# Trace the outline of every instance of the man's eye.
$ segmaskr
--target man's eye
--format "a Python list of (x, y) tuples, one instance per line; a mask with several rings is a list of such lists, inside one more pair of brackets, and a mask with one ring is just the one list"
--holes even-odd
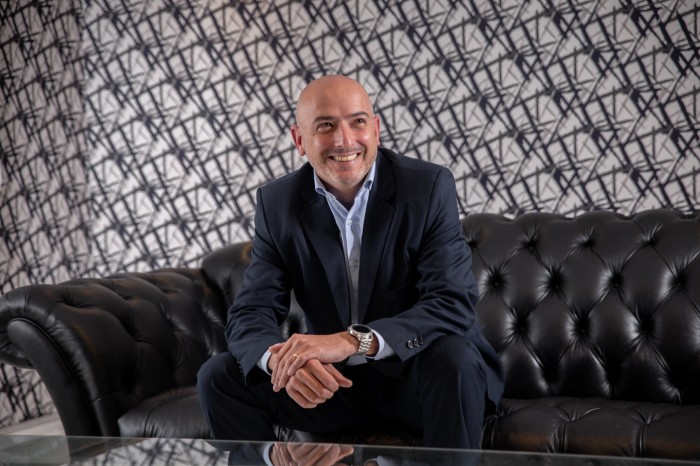
[(324, 123), (319, 124), (317, 128), (318, 131), (326, 131), (332, 128), (333, 127), (332, 123), (328, 122), (324, 122)]
[(357, 125), (362, 125), (366, 124), (366, 119), (362, 118), (357, 118), (354, 123)]

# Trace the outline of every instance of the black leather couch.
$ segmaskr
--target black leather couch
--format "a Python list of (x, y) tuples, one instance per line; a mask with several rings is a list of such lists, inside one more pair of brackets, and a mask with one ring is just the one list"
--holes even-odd
[[(463, 219), (464, 235), (473, 252), (473, 269), (482, 293), (477, 311), (488, 338), (501, 356), (506, 378), (504, 398), (498, 412), (485, 421), (482, 444), (485, 449), (518, 450), (694, 459), (700, 459), (700, 215), (692, 217), (668, 210), (645, 211), (628, 218), (599, 210), (571, 219), (535, 212), (512, 219), (490, 214), (472, 214)], [(207, 438), (208, 432), (200, 412), (194, 388), (197, 369), (210, 355), (226, 350), (223, 330), (227, 307), (238, 291), (249, 259), (250, 244), (243, 242), (210, 253), (198, 269), (170, 269), (75, 280), (56, 285), (33, 285), (10, 291), (0, 300), (0, 359), (10, 364), (36, 368), (49, 390), (68, 435)], [(354, 442), (411, 442), (413, 437), (396, 426), (386, 426), (370, 438), (344, 432), (331, 440)], [(297, 307), (283, 325), (286, 332), (304, 331)], [(303, 433), (281, 432), (293, 438)]]

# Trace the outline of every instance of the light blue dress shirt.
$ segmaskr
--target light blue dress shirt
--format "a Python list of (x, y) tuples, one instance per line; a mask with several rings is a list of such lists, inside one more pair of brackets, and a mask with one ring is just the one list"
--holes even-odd
[(357, 323), (357, 295), (359, 275), (361, 243), (368, 198), (373, 185), (376, 168), (373, 164), (362, 186), (356, 195), (349, 211), (333, 194), (326, 190), (318, 175), (314, 172), (315, 191), (325, 197), (338, 227), (345, 254), (346, 269), (350, 294), (351, 323)]
[[(362, 237), (366, 211), (370, 192), (375, 182), (376, 161), (370, 169), (364, 182), (354, 199), (353, 204), (349, 210), (331, 193), (327, 190), (314, 170), (315, 190), (325, 197), (338, 227), (343, 246), (350, 297), (351, 323), (358, 323), (357, 312), (359, 274), (360, 266)], [(372, 357), (355, 355), (349, 357), (348, 364), (352, 365), (364, 363), (368, 359), (383, 359), (396, 353), (385, 343), (381, 335), (373, 329), (373, 333), (379, 344), (378, 353)]]

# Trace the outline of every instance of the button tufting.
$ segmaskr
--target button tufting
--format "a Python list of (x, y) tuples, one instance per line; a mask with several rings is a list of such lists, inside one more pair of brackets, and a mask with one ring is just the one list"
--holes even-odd
[(595, 245), (595, 241), (593, 236), (592, 235), (585, 238), (585, 239), (581, 244), (582, 247), (586, 249), (594, 248), (592, 247)]
[(618, 289), (621, 287), (622, 283), (622, 276), (620, 272), (616, 271), (614, 271), (611, 275), (609, 280), (609, 284), (610, 288), (614, 289)]
[(646, 321), (640, 321), (639, 324), (639, 333), (642, 335), (646, 335), (644, 336), (651, 334), (653, 330), (653, 327), (650, 322)]
[(489, 282), (489, 286), (493, 289), (499, 289), (502, 285), (502, 277), (499, 273), (495, 273), (490, 277)]
[(646, 239), (645, 244), (648, 246), (652, 247), (656, 245), (658, 241), (657, 235), (655, 234), (653, 234)]
[(685, 267), (681, 269), (680, 269), (674, 273), (675, 277), (673, 285), (678, 288), (682, 288), (686, 285), (687, 277), (687, 272)]
[(527, 239), (527, 240), (524, 244), (525, 249), (531, 251), (535, 250), (537, 245), (537, 241), (535, 237), (532, 237)]
[(549, 277), (548, 284), (550, 289), (558, 291), (560, 290), (562, 286), (563, 278), (561, 274), (557, 271), (552, 271)]
[(515, 330), (519, 333), (526, 333), (528, 329), (528, 322), (526, 318), (521, 316), (519, 316), (519, 317), (515, 323)]

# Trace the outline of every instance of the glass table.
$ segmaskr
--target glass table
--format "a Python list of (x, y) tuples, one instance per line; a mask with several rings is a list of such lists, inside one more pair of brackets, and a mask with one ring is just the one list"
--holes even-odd
[(595, 466), (687, 465), (691, 462), (669, 460), (514, 452), (466, 450), (442, 450), (422, 448), (388, 447), (356, 445), (293, 443), (218, 442), (195, 439), (143, 439), (121, 438), (0, 435), (0, 464), (81, 465), (183, 465), (187, 464), (208, 465), (289, 465), (300, 466), (308, 464), (319, 465), (413, 466), (428, 465), (478, 465), (503, 466), (510, 465)]

